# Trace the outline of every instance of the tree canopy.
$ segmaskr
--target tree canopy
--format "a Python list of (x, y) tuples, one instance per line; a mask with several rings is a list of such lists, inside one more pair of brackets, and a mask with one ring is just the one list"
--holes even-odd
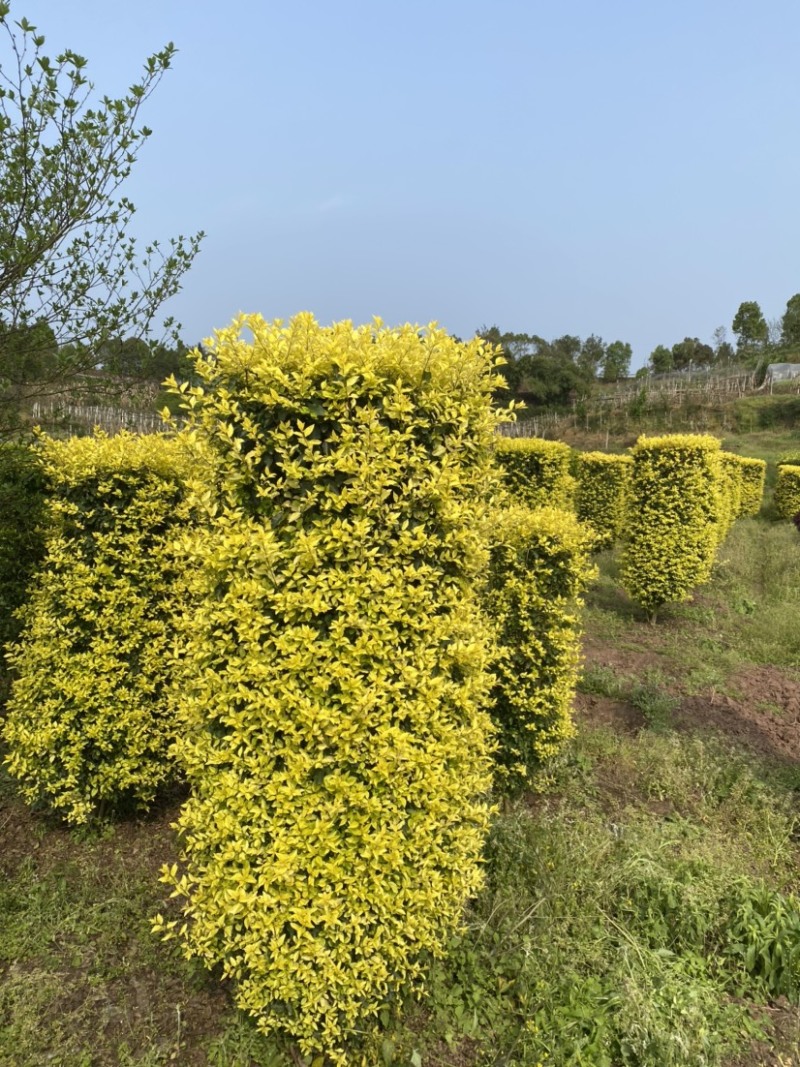
[(600, 338), (593, 335), (582, 342), (578, 336), (566, 334), (549, 341), (536, 334), (503, 332), (495, 325), (477, 330), (479, 336), (502, 348), (507, 363), (499, 369), (507, 384), (499, 399), (520, 398), (533, 405), (564, 405), (574, 398), (587, 393), (595, 379), (595, 374), (605, 355), (605, 346)]
[[(119, 191), (151, 131), (140, 123), (140, 111), (172, 63), (176, 50), (172, 43), (147, 58), (142, 76), (118, 99), (98, 94), (86, 75), (86, 58), (69, 49), (50, 59), (42, 50), (46, 38), (26, 19), (10, 20), (10, 3), (0, 0), (0, 209), (0, 430), (9, 423), (11, 413), (25, 397), (55, 388), (102, 364), (104, 347), (114, 338), (127, 337), (150, 340), (160, 307), (178, 291), (204, 234), (153, 241), (141, 251), (127, 231), (136, 207)], [(177, 339), (176, 324), (170, 318), (158, 327), (159, 333)]]
[(790, 297), (787, 302), (786, 309), (781, 320), (781, 340), (784, 345), (800, 345), (800, 292)]
[(601, 361), (601, 371), (603, 380), (607, 382), (617, 382), (620, 378), (628, 377), (632, 356), (632, 349), (629, 343), (617, 340), (607, 345)]
[(746, 301), (741, 303), (733, 320), (732, 329), (737, 338), (739, 348), (743, 349), (761, 346), (769, 340), (769, 328), (757, 301)]

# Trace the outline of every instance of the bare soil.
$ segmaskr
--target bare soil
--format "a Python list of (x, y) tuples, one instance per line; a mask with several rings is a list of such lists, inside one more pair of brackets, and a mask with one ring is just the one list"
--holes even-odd
[[(748, 665), (733, 672), (726, 681), (724, 693), (711, 688), (699, 693), (687, 693), (680, 677), (669, 676), (669, 690), (680, 702), (671, 718), (671, 725), (678, 729), (713, 732), (753, 752), (781, 763), (800, 764), (800, 672), (770, 665)], [(584, 644), (584, 665), (608, 668), (618, 677), (641, 677), (654, 670), (670, 673), (670, 665), (659, 645), (657, 631), (649, 648), (644, 627), (644, 637), (635, 648), (607, 646), (595, 638), (587, 638)], [(644, 726), (643, 714), (625, 701), (578, 693), (576, 699), (576, 715), (579, 720), (602, 722), (628, 732)]]

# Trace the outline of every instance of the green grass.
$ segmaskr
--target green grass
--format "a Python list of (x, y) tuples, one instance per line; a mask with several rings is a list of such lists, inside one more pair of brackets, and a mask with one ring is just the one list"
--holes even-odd
[[(649, 650), (661, 659), (667, 685), (678, 683), (689, 692), (716, 686), (723, 689), (730, 674), (746, 666), (762, 664), (800, 670), (800, 538), (791, 523), (773, 523), (758, 519), (738, 520), (720, 551), (711, 582), (697, 590), (692, 600), (684, 604), (665, 605), (658, 615), (661, 621), (654, 634), (641, 625), (646, 614), (626, 596), (619, 583), (618, 555), (606, 552), (599, 557), (600, 575), (588, 592), (585, 620), (587, 634), (591, 639), (601, 634), (611, 647)], [(618, 695), (627, 698), (627, 691)]]
[(453, 946), (451, 962), (435, 971), (429, 1032), (454, 1049), (470, 1038), (474, 1064), (630, 1065), (660, 1067), (722, 1063), (737, 1045), (767, 1031), (765, 1019), (754, 1018), (746, 1001), (766, 1002), (768, 974), (791, 994), (800, 978), (800, 960), (788, 974), (747, 964), (747, 930), (757, 913), (764, 916), (754, 940), (755, 951), (775, 955), (781, 937), (785, 948), (800, 922), (800, 905), (792, 895), (796, 875), (794, 798), (791, 785), (729, 750), (701, 740), (647, 731), (632, 739), (601, 729), (586, 731), (567, 751), (554, 784), (554, 794), (532, 812), (525, 801), (505, 811), (495, 824), (488, 848), (488, 887), (472, 910), (467, 931)]

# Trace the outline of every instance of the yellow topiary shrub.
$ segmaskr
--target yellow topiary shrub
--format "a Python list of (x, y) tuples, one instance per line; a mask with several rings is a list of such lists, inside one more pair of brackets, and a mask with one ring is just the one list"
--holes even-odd
[(626, 542), (622, 564), (622, 579), (627, 592), (653, 615), (661, 604), (686, 600), (695, 587), (709, 579), (720, 540), (720, 527), (725, 521), (719, 441), (710, 435), (676, 435), (657, 437), (640, 437), (632, 451), (633, 460)]
[(473, 590), (488, 565), (483, 500), (493, 481), (495, 352), (478, 339), (461, 345), (436, 327), (320, 326), (304, 313), (286, 325), (247, 315), (216, 334), (207, 357), (195, 355), (202, 388), (182, 387), (191, 436), (215, 454), (216, 476), (197, 493), (208, 527), (187, 543), (196, 608), (185, 615), (176, 699), (181, 732), (176, 751), (193, 790), (179, 820), (183, 862), (163, 875), (185, 908), (183, 924), (156, 919), (156, 928), (183, 941), (184, 951), (234, 978), (236, 1003), (255, 1017), (261, 1030), (287, 1032), (306, 1055), (324, 1054), (338, 1065), (363, 1062), (350, 1041), (389, 999), (418, 981), (426, 958), (440, 953), (481, 880), (481, 852), (489, 818), (491, 723), (487, 714), (491, 630)]
[(22, 611), (23, 632), (7, 655), (14, 677), (3, 734), (8, 747), (7, 766), (28, 801), (44, 803), (72, 824), (84, 823), (94, 815), (129, 802), (145, 808), (172, 770), (166, 751), (174, 736), (165, 698), (165, 662), (174, 638), (170, 600), (178, 568), (170, 542), (173, 530), (187, 520), (181, 445), (162, 436), (138, 437), (124, 434), (57, 441), (43, 438), (38, 447), (51, 490), (45, 560)]
[(764, 491), (766, 471), (766, 462), (760, 459), (742, 456), (738, 457), (741, 470), (741, 493), (739, 517), (752, 517), (759, 514), (762, 504)]
[(774, 504), (776, 513), (780, 518), (793, 519), (800, 511), (800, 465), (794, 465), (783, 463), (777, 468), (777, 476), (774, 493)]
[(22, 444), (0, 443), (0, 684), (0, 702), (4, 696), (4, 647), (18, 638), (21, 624), (18, 612), (25, 600), (29, 582), (41, 563), (44, 553), (44, 530), (46, 483), (44, 473), (35, 449)]
[(553, 508), (532, 510), (519, 505), (497, 510), (492, 520), (492, 543), (486, 609), (496, 628), (497, 652), (494, 667), (496, 682), (492, 691), (491, 715), (497, 731), (497, 787), (505, 793), (516, 794), (530, 784), (531, 778), (574, 733), (571, 711), (578, 671), (580, 644), (579, 608), (581, 595), (595, 571), (588, 560), (595, 536), (571, 514)]
[(596, 535), (595, 547), (599, 549), (612, 545), (620, 535), (624, 527), (628, 489), (632, 467), (632, 458), (628, 455), (611, 454), (596, 451), (579, 454), (577, 458), (577, 485), (576, 502), (578, 519), (590, 525)]
[(574, 506), (576, 482), (570, 471), (573, 451), (565, 443), (534, 438), (516, 438), (498, 437), (496, 457), (503, 474), (504, 484), (516, 502), (532, 508), (541, 507), (553, 507), (571, 510)]
[(720, 543), (724, 540), (733, 524), (742, 513), (744, 490), (744, 478), (741, 457), (732, 453), (719, 451), (721, 477), (720, 488), (721, 493), (719, 535)]

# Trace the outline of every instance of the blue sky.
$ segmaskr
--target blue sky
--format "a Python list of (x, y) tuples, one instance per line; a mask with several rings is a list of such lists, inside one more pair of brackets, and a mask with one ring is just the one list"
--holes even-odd
[(797, 0), (675, 0), (667, 5), (634, 0), (524, 0), (396, 2), (143, 0), (120, 6), (104, 0), (12, 0), (12, 15), (29, 17), (45, 35), (48, 55), (67, 45), (88, 58), (88, 74), (101, 92), (119, 96), (138, 76), (145, 57), (172, 39), (179, 50), (174, 66), (147, 105), (143, 119), (153, 130), (125, 190), (137, 206), (135, 231), (142, 241), (205, 229), (208, 237), (181, 293), (169, 306), (191, 344), (228, 323), (238, 311), (259, 311), (270, 319), (309, 309), (323, 322), (381, 316), (387, 323), (436, 321), (465, 338), (483, 324), (550, 337), (568, 333), (631, 341), (636, 368), (657, 344), (672, 344), (689, 334), (708, 341), (717, 325), (729, 326), (741, 300), (758, 300), (767, 318), (777, 318), (800, 285), (800, 10)]

